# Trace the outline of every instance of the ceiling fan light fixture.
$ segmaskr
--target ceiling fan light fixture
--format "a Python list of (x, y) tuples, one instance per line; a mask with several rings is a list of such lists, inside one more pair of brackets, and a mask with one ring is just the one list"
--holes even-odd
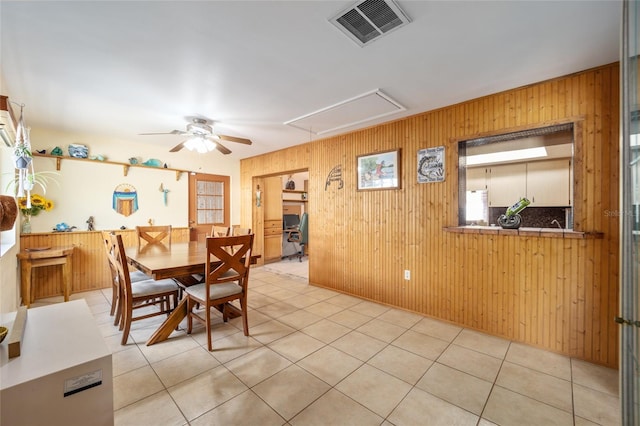
[(194, 134), (209, 135), (213, 132), (213, 128), (209, 125), (208, 125), (206, 120), (201, 119), (197, 118), (194, 118), (191, 123), (187, 124), (187, 131)]
[(195, 151), (199, 153), (206, 153), (212, 151), (216, 148), (215, 144), (211, 141), (203, 137), (195, 137), (188, 140), (184, 143), (184, 146), (191, 151)]

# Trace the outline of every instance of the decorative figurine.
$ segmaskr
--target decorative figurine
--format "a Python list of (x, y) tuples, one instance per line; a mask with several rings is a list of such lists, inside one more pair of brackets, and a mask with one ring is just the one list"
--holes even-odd
[(51, 155), (58, 156), (63, 156), (63, 150), (59, 147), (56, 146), (51, 152)]
[(94, 217), (92, 216), (90, 216), (86, 222), (87, 224), (87, 230), (90, 231), (94, 231)]
[(67, 224), (63, 222), (58, 224), (57, 224), (54, 229), (55, 232), (70, 232), (74, 229), (76, 229), (76, 226), (70, 226)]
[(287, 182), (286, 181), (285, 189), (290, 190), (295, 190), (295, 181), (292, 180), (293, 175), (290, 175)]
[(522, 219), (519, 213), (525, 209), (531, 202), (526, 198), (521, 198), (520, 200), (506, 210), (505, 214), (500, 215), (497, 220), (500, 226), (505, 229), (517, 229), (521, 226)]
[(167, 194), (169, 191), (169, 190), (164, 188), (162, 182), (159, 188), (159, 191), (162, 192), (163, 192), (164, 198), (164, 205), (167, 206)]
[(44, 150), (37, 150), (35, 151), (39, 154), (46, 154), (46, 149), (42, 149)]
[(162, 163), (160, 160), (156, 159), (150, 159), (142, 163), (143, 165), (151, 167), (161, 167)]

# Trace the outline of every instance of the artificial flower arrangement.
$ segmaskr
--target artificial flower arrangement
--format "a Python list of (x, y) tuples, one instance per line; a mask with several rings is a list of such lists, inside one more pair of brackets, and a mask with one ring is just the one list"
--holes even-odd
[(54, 202), (38, 194), (31, 194), (30, 199), (26, 197), (18, 197), (18, 206), (23, 215), (28, 217), (33, 216), (37, 216), (42, 210), (47, 211), (51, 211), (54, 207)]

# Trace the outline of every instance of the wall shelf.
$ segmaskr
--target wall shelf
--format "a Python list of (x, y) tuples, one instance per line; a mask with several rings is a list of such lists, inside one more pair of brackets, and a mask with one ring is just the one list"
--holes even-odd
[(176, 176), (176, 181), (178, 181), (183, 173), (188, 173), (191, 171), (171, 168), (164, 168), (148, 166), (140, 164), (132, 164), (120, 162), (93, 160), (86, 158), (78, 158), (67, 156), (58, 156), (47, 154), (32, 153), (34, 157), (52, 158), (56, 160), (56, 170), (60, 172), (62, 160), (67, 160), (82, 161), (103, 164), (119, 165), (123, 167), (123, 175), (127, 177), (130, 167), (137, 167), (151, 169), (162, 170), (175, 172)]
[[(307, 200), (305, 194), (307, 194), (307, 191), (303, 190), (291, 190), (283, 189), (282, 192), (283, 196), (282, 201), (284, 202), (303, 203), (307, 202)], [(290, 198), (286, 198), (285, 199), (284, 194), (299, 194), (300, 198), (298, 199)]]

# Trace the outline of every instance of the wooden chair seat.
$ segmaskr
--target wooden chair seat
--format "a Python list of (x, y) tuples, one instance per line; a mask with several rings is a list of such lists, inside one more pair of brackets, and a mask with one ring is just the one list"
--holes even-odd
[[(235, 283), (230, 283), (224, 284), (217, 285), (211, 288), (209, 296), (209, 300), (214, 300), (234, 295), (240, 294), (242, 291), (242, 287)], [(186, 293), (199, 300), (206, 300), (206, 284), (203, 283), (188, 287), (185, 291)]]

